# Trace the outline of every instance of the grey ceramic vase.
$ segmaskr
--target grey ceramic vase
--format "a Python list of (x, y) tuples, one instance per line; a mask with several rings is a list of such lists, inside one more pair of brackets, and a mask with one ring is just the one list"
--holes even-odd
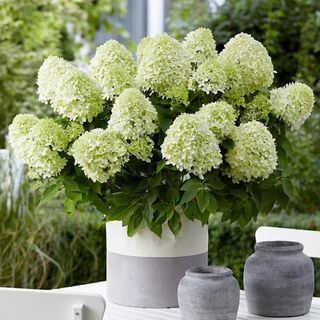
[(255, 253), (249, 257), (245, 264), (244, 273), (244, 284), (249, 312), (257, 315), (273, 317), (289, 317), (302, 315), (309, 312), (314, 290), (314, 269), (312, 260), (303, 253), (303, 245), (297, 242), (283, 241), (268, 241), (257, 243), (255, 247)]
[(187, 270), (185, 276), (180, 282), (178, 289), (178, 298), (182, 319), (183, 320), (236, 320), (239, 304), (239, 298), (240, 292), (239, 285), (232, 272), (230, 269), (223, 267), (201, 267)]

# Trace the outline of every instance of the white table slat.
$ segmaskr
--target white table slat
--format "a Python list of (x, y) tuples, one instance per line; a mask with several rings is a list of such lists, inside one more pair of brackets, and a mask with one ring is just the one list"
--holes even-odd
[[(107, 303), (107, 308), (103, 320), (175, 320), (181, 320), (179, 309), (153, 309), (133, 308)], [(91, 284), (60, 289), (65, 291), (76, 292), (94, 293), (102, 295), (106, 300), (106, 282), (100, 282)], [(269, 318), (248, 314), (245, 292), (241, 291), (239, 310), (237, 320), (260, 320), (264, 319), (269, 320), (279, 320), (279, 318)], [(313, 301), (311, 311), (307, 314), (299, 317), (281, 318), (281, 320), (320, 320), (320, 298), (313, 298)]]

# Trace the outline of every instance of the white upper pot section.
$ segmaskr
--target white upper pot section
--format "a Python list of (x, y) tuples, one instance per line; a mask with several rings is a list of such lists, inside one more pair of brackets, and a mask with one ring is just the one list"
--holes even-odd
[(124, 255), (142, 257), (179, 257), (195, 255), (206, 253), (208, 250), (208, 230), (207, 226), (202, 227), (201, 223), (197, 221), (191, 221), (186, 219), (182, 219), (182, 228), (177, 237), (174, 236), (167, 225), (163, 225), (163, 231), (161, 239), (147, 228), (140, 231), (132, 237), (127, 237), (127, 227), (122, 227), (122, 222), (118, 221), (110, 222), (107, 223), (107, 251), (114, 253)]

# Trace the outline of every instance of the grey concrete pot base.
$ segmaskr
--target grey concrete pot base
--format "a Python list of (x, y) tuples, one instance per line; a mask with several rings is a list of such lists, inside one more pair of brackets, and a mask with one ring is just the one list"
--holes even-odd
[(200, 222), (193, 222), (186, 219), (182, 221), (182, 228), (177, 237), (174, 236), (167, 225), (164, 225), (161, 239), (147, 229), (141, 230), (130, 239), (127, 235), (127, 228), (122, 226), (121, 222), (111, 222), (107, 223), (107, 295), (109, 301), (118, 304), (137, 307), (159, 308), (178, 307), (177, 294), (177, 290), (179, 282), (184, 275), (187, 269), (198, 266), (207, 266), (208, 246), (208, 233), (207, 226), (203, 227)]

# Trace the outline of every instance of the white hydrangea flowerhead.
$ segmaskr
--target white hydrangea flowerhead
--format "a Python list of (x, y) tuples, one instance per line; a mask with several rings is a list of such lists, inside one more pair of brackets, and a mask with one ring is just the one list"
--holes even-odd
[(192, 173), (202, 178), (205, 173), (210, 171), (214, 168), (218, 168), (222, 161), (222, 156), (219, 147), (217, 139), (210, 129), (206, 122), (203, 121), (193, 114), (180, 114), (166, 132), (166, 136), (161, 147), (162, 154), (168, 165), (171, 164), (178, 168), (180, 171), (185, 170), (189, 173)]
[(137, 65), (130, 51), (125, 46), (114, 40), (109, 40), (97, 48), (96, 53), (90, 63), (90, 73), (101, 87), (103, 91), (104, 98), (112, 100), (126, 89), (135, 86), (135, 80)]
[(277, 155), (275, 141), (271, 134), (268, 130), (267, 127), (260, 122), (254, 120), (243, 124), (236, 128), (233, 135), (234, 146), (226, 152), (226, 160), (230, 167), (227, 171), (227, 175), (232, 178), (233, 182), (236, 183), (243, 181), (250, 182), (252, 179), (259, 178), (265, 179), (277, 168)]
[(37, 83), (38, 85), (39, 100), (45, 103), (50, 103), (52, 108), (60, 115), (74, 121), (81, 123), (88, 121), (91, 122), (93, 118), (103, 111), (102, 91), (90, 77), (82, 71), (78, 69), (70, 63), (58, 57), (50, 56), (44, 62), (39, 70)]
[(133, 141), (128, 145), (128, 149), (129, 153), (136, 157), (136, 158), (146, 162), (151, 162), (152, 152), (154, 147), (154, 143), (152, 139), (150, 137), (146, 136)]
[(57, 151), (62, 151), (67, 146), (66, 137), (62, 128), (51, 119), (38, 119), (31, 115), (18, 115), (15, 118), (9, 128), (9, 141), (17, 157), (24, 163), (28, 165), (28, 174), (32, 179), (45, 178), (50, 178), (59, 174), (66, 164), (66, 159), (62, 158)]
[(240, 79), (236, 79), (236, 83), (232, 85), (239, 87), (244, 94), (250, 94), (262, 88), (267, 88), (272, 84), (274, 76), (274, 71), (271, 59), (265, 47), (259, 42), (254, 39), (250, 34), (240, 33), (232, 38), (226, 43), (225, 47), (219, 55), (218, 60), (230, 69), (234, 68)]
[(245, 105), (244, 106), (244, 111), (242, 116), (241, 117), (241, 122), (246, 122), (254, 120), (267, 121), (269, 118), (269, 114), (271, 111), (271, 104), (269, 98), (265, 94), (261, 93), (260, 93), (254, 97), (252, 101), (251, 101)]
[(301, 83), (293, 83), (287, 85), (284, 87), (275, 89), (270, 91), (270, 97), (271, 107), (274, 114), (282, 119), (287, 124), (294, 129), (298, 129), (308, 118), (310, 116), (314, 106), (315, 101), (313, 92), (311, 88), (305, 84)]
[(187, 34), (183, 43), (183, 47), (188, 51), (190, 58), (191, 62), (197, 65), (199, 65), (204, 62), (208, 59), (217, 57), (216, 44), (212, 34), (211, 30), (207, 28), (198, 28), (196, 31), (192, 31)]
[(226, 138), (230, 137), (233, 132), (235, 128), (235, 124), (237, 117), (237, 113), (235, 109), (229, 104), (223, 101), (213, 102), (202, 107), (195, 115), (200, 118), (207, 123), (210, 129), (216, 136), (220, 142)]
[(193, 91), (203, 91), (208, 94), (211, 93), (215, 94), (219, 92), (224, 92), (227, 85), (227, 75), (223, 67), (215, 58), (209, 58), (200, 65), (193, 73), (189, 83), (189, 89)]
[(13, 121), (9, 127), (9, 132), (8, 136), (9, 142), (12, 146), (14, 148), (16, 148), (16, 146), (24, 141), (27, 135), (31, 130), (31, 129), (39, 120), (38, 118), (32, 115), (28, 114), (20, 114), (16, 116), (15, 117)]
[(29, 138), (37, 145), (45, 147), (49, 147), (55, 151), (62, 151), (66, 149), (68, 145), (68, 137), (62, 127), (56, 123), (53, 119), (46, 118), (44, 119), (40, 119), (32, 128), (29, 134)]
[(83, 134), (73, 143), (70, 152), (75, 159), (75, 163), (81, 167), (87, 177), (96, 182), (105, 183), (118, 172), (121, 170), (123, 164), (128, 161), (129, 157), (125, 142), (119, 137), (118, 133), (113, 132), (110, 130), (94, 129)]
[(125, 90), (115, 101), (110, 119), (108, 123), (110, 130), (117, 132), (123, 136), (127, 140), (135, 140), (141, 137), (154, 134), (158, 128), (158, 114), (156, 109), (146, 97), (137, 89), (131, 88)]
[(136, 79), (139, 86), (143, 91), (147, 91), (156, 92), (160, 97), (170, 99), (178, 103), (188, 104), (188, 83), (191, 72), (191, 64), (184, 49), (179, 42), (165, 33), (163, 33), (146, 39), (143, 43), (142, 49), (140, 46), (138, 59), (139, 61), (137, 75)]

